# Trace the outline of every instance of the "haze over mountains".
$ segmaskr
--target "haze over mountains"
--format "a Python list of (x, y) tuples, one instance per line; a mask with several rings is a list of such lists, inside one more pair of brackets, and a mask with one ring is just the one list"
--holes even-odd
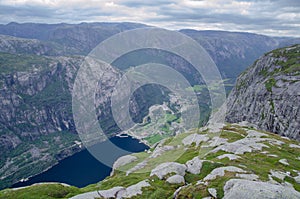
[[(62, 24), (47, 24), (25, 23), (21, 24), (12, 22), (6, 25), (0, 25), (0, 34), (21, 38), (29, 39), (31, 40), (22, 40), (15, 38), (3, 38), (2, 45), (0, 42), (0, 48), (2, 52), (13, 52), (30, 54), (49, 55), (86, 55), (102, 41), (115, 34), (128, 30), (137, 28), (150, 27), (144, 24), (128, 23), (92, 23), (70, 24), (60, 23)], [(289, 37), (285, 38), (272, 37), (248, 33), (244, 33), (220, 31), (205, 31), (189, 30), (188, 29), (179, 31), (198, 41), (208, 52), (215, 62), (224, 77), (234, 78), (264, 53), (276, 48), (296, 44), (299, 39)]]

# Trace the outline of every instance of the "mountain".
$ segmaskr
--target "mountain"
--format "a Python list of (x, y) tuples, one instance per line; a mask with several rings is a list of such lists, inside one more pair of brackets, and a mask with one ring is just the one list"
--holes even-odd
[[(234, 79), (250, 65), (258, 58), (264, 53), (274, 49), (278, 47), (280, 43), (276, 38), (250, 33), (229, 32), (223, 31), (202, 31), (190, 30), (185, 30), (179, 31), (189, 36), (194, 39), (205, 48), (215, 62), (219, 69), (223, 77), (228, 78), (232, 78)], [(288, 40), (288, 38), (284, 38), (281, 42)]]
[(59, 46), (61, 55), (73, 55), (75, 54), (86, 55), (102, 41), (113, 35), (124, 31), (133, 29), (137, 28), (148, 27), (142, 24), (128, 23), (92, 23), (70, 24), (60, 23), (62, 24), (48, 24), (26, 23), (21, 24), (12, 22), (6, 25), (0, 25), (0, 34), (29, 39), (36, 39), (45, 42), (49, 42)]
[[(147, 26), (142, 24), (124, 23), (92, 23), (70, 24), (41, 24), (27, 23), (23, 24), (11, 23), (6, 25), (0, 25), (0, 58), (0, 145), (1, 149), (0, 164), (0, 188), (7, 187), (21, 179), (37, 174), (52, 166), (62, 159), (73, 154), (82, 149), (74, 124), (71, 108), (71, 92), (76, 74), (86, 54), (90, 52), (98, 43), (111, 36), (123, 31)], [(290, 38), (274, 38), (248, 33), (235, 33), (215, 31), (204, 31), (182, 30), (182, 32), (192, 37), (205, 47), (217, 64), (223, 77), (233, 78), (224, 84), (229, 92), (238, 73), (246, 68), (252, 59), (252, 62), (262, 54), (275, 47)], [(198, 91), (198, 97), (201, 109), (201, 125), (205, 124), (210, 113), (210, 102), (209, 93), (205, 87), (199, 74), (197, 75), (190, 64), (181, 58), (161, 51), (146, 50), (142, 52), (133, 52), (116, 61), (112, 71), (102, 71), (107, 74), (101, 81), (98, 93), (101, 98), (97, 100), (96, 107), (100, 107), (97, 113), (101, 126), (111, 137), (120, 131), (113, 120), (110, 105), (110, 98), (112, 90), (112, 86), (125, 69), (131, 66), (146, 63), (150, 60), (169, 65), (181, 73), (191, 82), (193, 89)], [(155, 86), (140, 88), (131, 101), (130, 113), (134, 121), (141, 122), (147, 116), (149, 107), (155, 104), (161, 104), (165, 101), (170, 102), (168, 92)], [(161, 136), (148, 137), (149, 144), (154, 144), (166, 136), (174, 135), (172, 123), (181, 119), (172, 117), (165, 112), (166, 124), (160, 127)], [(294, 39), (292, 43), (298, 41)]]
[(235, 87), (232, 91), (228, 98), (227, 109), (228, 107), (227, 121), (232, 122), (247, 121), (256, 125), (262, 129), (295, 139), (300, 140), (300, 129), (299, 131), (300, 122), (299, 118), (300, 112), (300, 93), (299, 89), (300, 85), (300, 45), (295, 45), (293, 46), (277, 49), (266, 54), (256, 61), (253, 66), (249, 67), (238, 79)]
[[(62, 24), (47, 24), (25, 23), (20, 24), (12, 22), (6, 25), (0, 25), (0, 34), (21, 38), (34, 39), (38, 40), (52, 50), (46, 51), (43, 55), (86, 55), (102, 41), (115, 34), (128, 30), (139, 28), (150, 27), (144, 24), (128, 23), (92, 23), (70, 24), (60, 23)], [(225, 78), (230, 78), (234, 81), (236, 77), (264, 53), (277, 48), (299, 43), (299, 38), (280, 38), (272, 37), (250, 33), (231, 32), (221, 31), (201, 31), (185, 29), (179, 31), (189, 36), (201, 44), (210, 55), (215, 62), (220, 71), (221, 75)], [(30, 50), (23, 53), (36, 53)], [(0, 48), (4, 52), (8, 51)], [(43, 53), (42, 50), (39, 54)]]
[(0, 144), (1, 148), (0, 167), (0, 177), (1, 175), (0, 187), (4, 187), (13, 183), (18, 179), (37, 174), (55, 164), (61, 159), (73, 154), (81, 149), (74, 141), (79, 141), (71, 113), (71, 91), (73, 83), (72, 79), (75, 74), (83, 57), (47, 57), (32, 55), (19, 55), (4, 53), (0, 53), (0, 105), (1, 109), (0, 118)]
[(100, 182), (80, 189), (75, 187), (57, 183), (47, 184), (38, 184), (18, 189), (8, 189), (0, 191), (0, 198), (8, 199), (13, 198), (70, 198), (75, 199), (114, 198), (190, 198), (213, 198), (236, 199), (285, 198), (296, 199), (300, 197), (300, 185), (299, 157), (300, 147), (299, 142), (283, 138), (278, 135), (255, 129), (251, 124), (243, 122), (238, 124), (214, 125), (187, 132), (165, 140), (155, 147), (141, 153), (137, 153), (121, 157), (114, 164), (114, 169), (111, 176)]

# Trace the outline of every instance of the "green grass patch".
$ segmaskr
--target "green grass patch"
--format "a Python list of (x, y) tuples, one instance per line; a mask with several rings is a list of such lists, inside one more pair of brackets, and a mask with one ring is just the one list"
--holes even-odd
[(71, 195), (75, 195), (81, 193), (80, 189), (72, 186), (64, 186), (60, 184), (37, 184), (39, 185), (34, 185), (29, 187), (16, 190), (4, 190), (0, 192), (0, 198), (3, 199), (38, 199), (36, 198), (43, 199), (64, 198), (68, 198), (70, 194)]
[(272, 89), (275, 85), (276, 87), (276, 81), (273, 77), (271, 78), (265, 82), (265, 87), (268, 92), (272, 92)]

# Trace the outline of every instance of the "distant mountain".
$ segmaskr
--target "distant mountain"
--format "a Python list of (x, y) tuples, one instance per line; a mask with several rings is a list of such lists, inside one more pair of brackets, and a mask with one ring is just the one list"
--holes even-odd
[(229, 96), (227, 107), (228, 108), (227, 121), (232, 122), (247, 121), (256, 125), (260, 128), (266, 130), (295, 139), (300, 140), (300, 71), (300, 45), (296, 45), (294, 46), (277, 49), (266, 54), (259, 59), (238, 78), (236, 85)]
[(31, 39), (35, 39), (46, 42), (50, 42), (55, 43), (59, 45), (61, 49), (61, 55), (66, 55), (77, 54), (86, 55), (96, 46), (102, 41), (115, 34), (128, 30), (138, 28), (147, 27), (146, 25), (133, 23), (92, 23), (70, 24), (60, 23), (62, 24), (47, 24), (25, 23), (21, 24), (17, 23), (10, 23), (6, 25), (0, 25), (0, 34), (23, 38)]
[[(22, 51), (24, 53), (30, 53), (46, 55), (86, 55), (102, 41), (115, 34), (128, 30), (139, 28), (150, 27), (144, 24), (128, 23), (92, 23), (70, 24), (60, 23), (62, 24), (47, 24), (25, 23), (21, 24), (12, 22), (6, 25), (0, 25), (0, 34), (29, 39), (37, 39), (30, 43), (24, 40), (25, 44), (18, 42), (20, 46), (29, 45), (33, 45), (35, 47), (25, 47), (29, 50)], [(191, 37), (201, 44), (208, 52), (218, 67), (223, 77), (234, 79), (264, 53), (279, 47), (283, 47), (289, 45), (299, 43), (299, 38), (282, 38), (272, 37), (250, 33), (231, 32), (221, 31), (201, 31), (185, 29), (179, 31)], [(35, 46), (38, 39), (43, 48), (39, 50)], [(5, 49), (0, 47), (0, 51), (7, 52)], [(19, 52), (22, 50), (14, 50)]]
[(274, 38), (262, 35), (259, 35), (251, 33), (227, 32), (225, 31), (207, 31), (185, 30), (181, 30), (181, 32), (191, 37), (200, 43), (208, 52), (211, 56), (222, 73), (223, 77), (231, 78), (235, 78), (258, 58), (264, 53), (276, 48), (281, 44)]

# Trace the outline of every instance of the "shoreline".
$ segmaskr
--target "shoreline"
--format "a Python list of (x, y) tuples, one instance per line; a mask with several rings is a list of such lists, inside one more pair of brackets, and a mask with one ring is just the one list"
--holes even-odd
[[(17, 187), (13, 187), (13, 186), (18, 184), (19, 183), (25, 183), (30, 180), (30, 179), (43, 173), (46, 172), (51, 169), (57, 165), (62, 161), (82, 151), (86, 149), (83, 145), (75, 143), (75, 144), (59, 152), (61, 153), (65, 150), (72, 148), (77, 146), (79, 150), (74, 153), (71, 154), (63, 158), (56, 161), (53, 165), (49, 166), (45, 169), (38, 173), (34, 175), (29, 176), (25, 178), (23, 178), (16, 182), (11, 185), (12, 186), (10, 186), (6, 188), (11, 189), (21, 188), (24, 186)], [(38, 183), (34, 183), (34, 184), (26, 186), (25, 187), (31, 186)], [(49, 183), (47, 182), (40, 182), (43, 183)], [(51, 183), (55, 183), (55, 182), (49, 182)], [(57, 182), (56, 183), (60, 183), (61, 182)]]
[[(65, 184), (67, 183), (57, 182), (40, 182), (34, 183), (30, 185), (26, 185), (22, 186), (22, 185), (14, 187), (16, 185), (20, 183), (25, 183), (30, 180), (34, 177), (46, 172), (54, 167), (64, 160), (75, 155), (76, 154), (85, 150), (88, 150), (83, 146), (80, 147), (78, 144), (73, 145), (76, 146), (81, 150), (75, 152), (64, 158), (59, 160), (54, 164), (48, 167), (42, 171), (34, 175), (29, 176), (18, 181), (12, 184), (12, 185), (6, 188), (14, 190), (15, 189), (20, 189), (32, 186), (36, 184), (47, 184), (52, 183)], [(115, 135), (112, 137), (108, 139), (110, 139), (114, 137), (123, 138), (129, 138), (137, 140), (140, 143), (145, 145), (150, 148), (150, 146), (145, 142), (137, 137), (123, 132)], [(75, 185), (70, 185), (68, 186), (73, 186), (78, 187)], [(100, 141), (99, 143), (101, 143)], [(68, 149), (67, 147), (66, 149)]]

